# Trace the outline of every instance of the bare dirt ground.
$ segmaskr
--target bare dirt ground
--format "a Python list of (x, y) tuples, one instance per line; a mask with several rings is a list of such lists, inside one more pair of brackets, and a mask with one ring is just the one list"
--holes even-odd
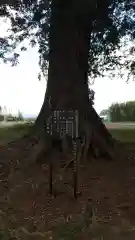
[(76, 201), (73, 197), (72, 186), (72, 169), (67, 169), (65, 173), (63, 181), (58, 180), (59, 165), (56, 163), (55, 170), (54, 182), (55, 197), (51, 198), (48, 194), (48, 166), (44, 164), (44, 169), (34, 165), (28, 168), (24, 168), (24, 162), (22, 156), (28, 152), (30, 146), (26, 146), (21, 142), (16, 145), (15, 143), (0, 147), (0, 231), (9, 232), (11, 236), (9, 239), (62, 239), (103, 239), (108, 240), (115, 239), (135, 239), (135, 178), (135, 148), (134, 144), (123, 143), (119, 145), (116, 156), (113, 161), (109, 162), (102, 159), (96, 161), (89, 158), (89, 162), (84, 166), (80, 166), (80, 185), (81, 195)]

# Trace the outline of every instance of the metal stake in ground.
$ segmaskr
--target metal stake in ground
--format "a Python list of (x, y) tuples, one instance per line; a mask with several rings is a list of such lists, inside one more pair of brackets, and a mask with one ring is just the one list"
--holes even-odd
[[(68, 138), (70, 138), (72, 145), (72, 152), (73, 170), (73, 177), (74, 193), (74, 197), (77, 198), (78, 182), (78, 171), (80, 154), (79, 149), (80, 149), (79, 130), (78, 128), (79, 124), (78, 125), (79, 119), (79, 115), (78, 110), (62, 110), (58, 109), (60, 110), (53, 110), (51, 114), (48, 119), (47, 126), (48, 131), (47, 131), (50, 137), (51, 141), (53, 141), (54, 136), (61, 140), (67, 137)], [(53, 164), (51, 161), (49, 164), (49, 191), (51, 195), (53, 192), (53, 187), (52, 185), (53, 177), (52, 173), (53, 169)]]

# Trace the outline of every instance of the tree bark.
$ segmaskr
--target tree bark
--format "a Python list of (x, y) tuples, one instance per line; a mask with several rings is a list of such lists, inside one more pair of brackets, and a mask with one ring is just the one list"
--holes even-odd
[[(107, 147), (112, 141), (112, 138), (110, 134), (89, 101), (88, 78), (88, 60), (90, 39), (91, 25), (91, 21), (85, 16), (82, 17), (74, 12), (71, 11), (71, 3), (67, 4), (66, 9), (64, 4), (59, 5), (57, 1), (53, 1), (51, 18), (50, 29), (50, 45), (49, 66), (47, 88), (43, 104), (41, 110), (37, 119), (35, 123), (37, 130), (42, 129), (46, 120), (49, 115), (49, 100), (51, 96), (51, 104), (53, 109), (64, 108), (78, 108), (81, 116), (80, 125), (81, 123), (82, 132), (85, 124), (84, 121), (87, 117), (87, 124), (90, 132), (95, 132), (94, 136), (94, 142), (92, 146), (93, 148), (96, 140), (98, 143), (98, 149), (103, 148), (103, 141), (104, 143), (104, 150), (108, 152)], [(92, 142), (92, 139), (89, 139), (89, 146)]]

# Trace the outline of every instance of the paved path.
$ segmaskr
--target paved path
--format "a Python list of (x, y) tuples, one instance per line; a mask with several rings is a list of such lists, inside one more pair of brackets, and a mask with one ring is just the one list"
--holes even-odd
[[(131, 122), (121, 123), (116, 122), (114, 123), (105, 123), (106, 127), (110, 129), (135, 129), (135, 122)], [(20, 124), (24, 124), (28, 123), (28, 121), (24, 121), (16, 122), (12, 121), (10, 122), (6, 122), (2, 121), (4, 122), (0, 122), (0, 128), (6, 127), (10, 127)]]
[(121, 123), (117, 122), (119, 123), (116, 122), (114, 123), (105, 123), (106, 127), (110, 129), (135, 129), (135, 122), (129, 122)]
[(6, 127), (10, 127), (20, 124), (24, 124), (28, 122), (26, 121), (22, 121), (18, 122), (20, 121), (16, 122), (13, 121), (9, 122), (11, 121), (7, 122), (3, 121), (1, 122), (0, 123), (0, 128)]

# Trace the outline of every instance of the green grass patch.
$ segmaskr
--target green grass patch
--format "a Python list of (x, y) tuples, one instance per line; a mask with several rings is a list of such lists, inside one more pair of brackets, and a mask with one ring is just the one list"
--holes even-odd
[(63, 240), (76, 240), (78, 239), (80, 234), (81, 234), (83, 226), (81, 222), (81, 225), (80, 222), (78, 223), (74, 223), (62, 224), (58, 224), (56, 229), (55, 230), (55, 234), (54, 234), (56, 239)]
[[(23, 240), (27, 239), (30, 240), (47, 240), (51, 239), (60, 240), (71, 240), (88, 239), (95, 240), (108, 239), (112, 240), (117, 239), (121, 240), (125, 239), (129, 240), (133, 240), (135, 235), (135, 227), (128, 221), (124, 219), (121, 219), (121, 223), (118, 225), (114, 225), (98, 222), (98, 216), (94, 221), (91, 219), (89, 219), (89, 223), (91, 222), (88, 227), (86, 227), (83, 221), (77, 223), (73, 222), (65, 223), (58, 223), (56, 227), (50, 231), (42, 232), (34, 231), (36, 232), (30, 232), (26, 229), (21, 227), (12, 231), (6, 233), (0, 233), (0, 240), (12, 240), (10, 239)], [(122, 237), (126, 236), (126, 238)]]
[(10, 240), (10, 238), (8, 233), (0, 232), (0, 240)]
[(120, 140), (124, 142), (135, 142), (135, 129), (130, 129), (132, 128), (128, 129), (127, 128), (125, 129), (109, 129), (109, 131), (112, 135), (112, 136), (118, 140)]
[(31, 128), (32, 128), (33, 124), (25, 123), (27, 124), (20, 124), (12, 126), (6, 127), (1, 127), (0, 130), (0, 145), (6, 144), (8, 142), (19, 138), (28, 133)]

